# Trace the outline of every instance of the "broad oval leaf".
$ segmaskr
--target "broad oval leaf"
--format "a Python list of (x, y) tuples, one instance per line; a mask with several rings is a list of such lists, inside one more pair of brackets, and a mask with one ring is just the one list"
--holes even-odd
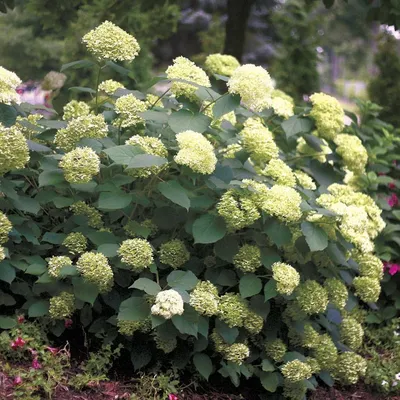
[(165, 181), (167, 182), (162, 182), (157, 185), (158, 190), (167, 198), (176, 204), (180, 205), (188, 210), (190, 207), (190, 200), (187, 194), (185, 189), (176, 181)]
[(214, 243), (222, 239), (225, 235), (227, 230), (226, 225), (224, 219), (220, 217), (213, 214), (205, 214), (196, 220), (193, 225), (192, 232), (196, 243), (200, 243), (205, 244), (210, 243)]
[(160, 285), (153, 281), (147, 278), (139, 278), (128, 288), (133, 288), (141, 290), (145, 292), (150, 295), (157, 295), (161, 290), (161, 289)]
[(211, 118), (203, 114), (195, 114), (187, 109), (182, 109), (182, 110), (172, 113), (168, 120), (168, 123), (170, 127), (175, 133), (179, 133), (187, 130), (191, 130), (196, 132), (201, 133), (205, 132), (209, 126), (211, 122)]
[(193, 362), (196, 368), (203, 377), (207, 380), (208, 380), (210, 375), (211, 375), (213, 369), (212, 362), (209, 356), (203, 353), (196, 353), (193, 358)]
[(245, 298), (253, 296), (257, 294), (261, 291), (262, 287), (262, 282), (260, 278), (253, 274), (246, 274), (240, 279), (239, 284), (239, 290), (242, 297)]

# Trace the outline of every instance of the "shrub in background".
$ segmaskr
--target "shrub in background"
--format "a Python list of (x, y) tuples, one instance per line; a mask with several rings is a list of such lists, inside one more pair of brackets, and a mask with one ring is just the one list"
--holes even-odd
[[(311, 96), (311, 106), (293, 111), (293, 99), (274, 88), (267, 70), (247, 64), (232, 70), (230, 78), (222, 76), (218, 66), (231, 65), (231, 59), (213, 57), (207, 68), (212, 77), (226, 83), (226, 93), (215, 92), (206, 73), (186, 58), (178, 57), (165, 73), (172, 86), (161, 96), (125, 89), (118, 82), (106, 81), (94, 88), (79, 88), (94, 98), (89, 104), (73, 102), (66, 105), (63, 120), (39, 120), (25, 114), (23, 106), (1, 104), (0, 155), (1, 164), (0, 235), (3, 257), (0, 267), (1, 288), (10, 305), (0, 320), (0, 328), (9, 329), (16, 325), (15, 311), (40, 320), (54, 336), (61, 336), (72, 318), (92, 340), (123, 344), (123, 352), (129, 352), (135, 370), (162, 360), (177, 370), (194, 368), (206, 379), (216, 372), (239, 386), (241, 380), (256, 376), (268, 392), (282, 390), (287, 399), (303, 399), (307, 390), (316, 388), (319, 378), (331, 386), (335, 380), (354, 385), (366, 371), (366, 361), (357, 354), (363, 338), (363, 328), (355, 317), (359, 310), (379, 300), (382, 263), (374, 254), (373, 241), (385, 225), (372, 198), (344, 183), (345, 171), (361, 174), (367, 162), (367, 153), (357, 136), (342, 133), (344, 113), (336, 99), (321, 93)], [(93, 68), (100, 83), (104, 63), (133, 60), (140, 49), (135, 39), (114, 25), (106, 22), (83, 37), (84, 42), (96, 61), (79, 61), (69, 66)], [(1, 90), (11, 90), (10, 72), (0, 74)]]

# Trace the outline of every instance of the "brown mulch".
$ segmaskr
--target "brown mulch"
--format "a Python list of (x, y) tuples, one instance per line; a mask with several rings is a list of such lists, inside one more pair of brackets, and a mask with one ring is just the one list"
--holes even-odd
[(344, 389), (319, 387), (314, 393), (309, 400), (400, 400), (400, 396), (394, 396), (379, 394), (372, 392), (368, 386), (362, 385), (357, 385), (349, 390), (348, 388)]

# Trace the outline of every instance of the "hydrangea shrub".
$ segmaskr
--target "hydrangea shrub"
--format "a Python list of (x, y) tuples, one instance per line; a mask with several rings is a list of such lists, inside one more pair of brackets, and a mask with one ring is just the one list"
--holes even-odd
[(198, 371), (205, 379), (217, 373), (239, 385), (241, 380), (257, 377), (267, 392), (282, 391), (287, 399), (301, 399), (322, 380), (331, 385), (336, 380), (352, 385), (365, 374), (366, 362), (356, 353), (363, 339), (363, 329), (358, 320), (358, 311), (376, 302), (380, 296), (381, 262), (374, 254), (374, 240), (385, 226), (380, 210), (371, 197), (349, 185), (347, 175), (365, 168), (365, 149), (356, 137), (343, 133), (343, 111), (336, 99), (324, 94), (314, 94), (308, 107), (295, 109), (292, 98), (274, 89), (269, 73), (260, 66), (248, 65), (237, 66), (227, 57), (215, 55), (207, 61), (208, 74), (189, 60), (179, 56), (157, 81), (168, 80), (172, 85), (162, 96), (126, 89), (116, 81), (101, 82), (101, 70), (107, 66), (126, 73), (115, 61), (133, 60), (140, 47), (130, 35), (107, 22), (86, 35), (83, 41), (97, 62), (79, 61), (68, 66), (98, 68), (100, 84), (94, 88), (79, 88), (93, 97), (88, 103), (70, 101), (59, 120), (29, 119), (24, 106), (8, 105), (0, 128), (1, 189), (0, 237), (3, 259), (0, 265), (1, 289), (10, 303), (0, 320), (0, 328), (7, 329), (14, 325), (13, 313), (25, 313), (31, 318), (41, 318), (54, 335), (61, 336), (70, 317), (83, 326), (87, 334), (108, 342), (122, 342), (137, 370), (167, 355), (164, 362)]

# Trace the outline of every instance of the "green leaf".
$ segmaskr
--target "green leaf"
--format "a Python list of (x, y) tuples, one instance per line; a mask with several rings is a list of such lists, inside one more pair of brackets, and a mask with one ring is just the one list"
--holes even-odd
[(301, 227), (302, 231), (306, 239), (307, 244), (312, 252), (317, 251), (321, 251), (328, 247), (328, 237), (325, 231), (321, 228), (312, 223), (308, 222), (302, 222)]
[(26, 273), (32, 275), (39, 276), (46, 272), (47, 270), (47, 266), (42, 264), (41, 264), (36, 263), (29, 265), (25, 272)]
[(52, 149), (48, 147), (35, 142), (30, 140), (27, 140), (28, 147), (30, 151), (32, 151), (42, 153), (51, 152), (52, 150)]
[(234, 262), (233, 261), (233, 257), (237, 254), (239, 247), (238, 241), (236, 237), (232, 236), (227, 236), (229, 237), (225, 237), (216, 243), (214, 247), (215, 255), (221, 259), (230, 263)]
[(0, 328), (3, 329), (9, 329), (14, 328), (17, 324), (16, 318), (2, 315), (0, 315)]
[(52, 200), (56, 208), (63, 208), (68, 207), (74, 203), (74, 199), (65, 197), (56, 197)]
[(106, 154), (117, 164), (124, 165), (128, 165), (134, 158), (136, 156), (144, 153), (138, 147), (130, 145), (123, 145), (112, 147), (102, 151)]
[(41, 207), (40, 206), (39, 202), (35, 199), (30, 197), (20, 196), (19, 195), (18, 199), (13, 199), (12, 202), (15, 208), (19, 209), (20, 211), (30, 213), (35, 215), (39, 213)]
[(172, 271), (167, 277), (167, 281), (169, 286), (172, 288), (179, 288), (185, 290), (189, 290), (193, 289), (196, 285), (198, 281), (198, 279), (194, 273), (190, 271)]
[(265, 301), (267, 301), (272, 298), (276, 297), (278, 294), (277, 290), (276, 289), (276, 281), (272, 279), (264, 286), (264, 293)]
[(7, 262), (3, 261), (4, 262), (0, 262), (0, 280), (1, 280), (10, 284), (15, 279), (16, 275), (15, 269)]
[(75, 297), (80, 300), (86, 302), (87, 302), (93, 305), (99, 294), (99, 290), (97, 286), (91, 283), (85, 281), (81, 278), (73, 278), (72, 281), (74, 292)]
[(265, 319), (266, 319), (270, 312), (270, 304), (269, 302), (265, 302), (265, 297), (262, 295), (256, 295), (250, 299), (250, 303), (251, 309), (261, 316)]
[(86, 235), (89, 239), (89, 240), (93, 242), (96, 246), (100, 246), (104, 244), (117, 244), (119, 239), (113, 234), (109, 232), (102, 232), (97, 231), (89, 233)]
[(132, 347), (131, 356), (131, 361), (134, 367), (135, 371), (140, 369), (144, 367), (151, 361), (152, 357), (152, 353), (148, 346), (143, 345), (135, 343), (136, 344)]
[(1, 291), (0, 292), (0, 305), (11, 306), (12, 306), (16, 304), (16, 300), (10, 295)]
[(0, 122), (3, 126), (8, 127), (10, 127), (15, 124), (17, 116), (17, 112), (15, 108), (12, 106), (7, 105), (2, 103), (0, 103)]
[(225, 322), (218, 319), (216, 319), (215, 324), (216, 331), (218, 332), (227, 344), (233, 344), (237, 338), (239, 334), (239, 332), (238, 328), (234, 327), (229, 327)]
[(150, 314), (150, 306), (144, 297), (131, 297), (121, 303), (119, 310), (118, 318), (119, 320), (136, 321), (141, 321), (147, 318)]
[(294, 115), (282, 123), (281, 126), (285, 133), (287, 138), (296, 135), (300, 133), (306, 133), (310, 132), (313, 126), (313, 124), (312, 120)]
[(210, 375), (211, 375), (213, 369), (212, 362), (209, 356), (203, 353), (196, 353), (193, 358), (193, 362), (196, 368), (203, 377), (207, 380), (208, 380)]
[(117, 190), (113, 192), (104, 192), (100, 193), (98, 201), (98, 208), (104, 210), (119, 210), (124, 208), (128, 206), (132, 201), (132, 196), (122, 191), (118, 192)]
[(70, 87), (69, 90), (76, 92), (81, 92), (93, 94), (96, 94), (96, 91), (91, 88), (87, 87)]
[(262, 266), (263, 264), (266, 268), (270, 268), (275, 262), (280, 262), (281, 258), (277, 252), (270, 248), (261, 248), (261, 258)]
[(87, 60), (79, 60), (77, 61), (72, 62), (65, 64), (64, 63), (61, 67), (60, 72), (62, 72), (68, 69), (75, 69), (91, 67), (91, 66), (95, 65), (95, 63), (91, 61)]
[(120, 245), (111, 243), (106, 243), (101, 245), (100, 245), (97, 250), (97, 251), (101, 253), (107, 257), (113, 257), (117, 256), (117, 251)]
[(32, 304), (31, 304), (28, 310), (28, 316), (31, 318), (36, 317), (40, 317), (48, 314), (49, 310), (49, 301), (47, 300), (40, 300), (36, 302)]
[(275, 371), (275, 366), (267, 359), (263, 359), (262, 364), (262, 370), (266, 372), (271, 372)]
[(60, 169), (56, 169), (54, 170), (46, 170), (40, 173), (40, 174), (38, 178), (39, 183), (39, 187), (50, 186), (56, 185), (60, 183), (65, 182), (63, 171)]
[(323, 150), (324, 142), (319, 138), (313, 135), (309, 134), (304, 134), (306, 135), (302, 135), (302, 136), (306, 142), (310, 147), (318, 152), (322, 152)]
[(185, 189), (176, 181), (165, 181), (167, 182), (162, 182), (157, 185), (158, 190), (167, 198), (172, 201), (172, 202), (181, 206), (188, 210), (190, 207), (190, 200), (187, 194)]
[(274, 393), (276, 390), (279, 384), (279, 377), (278, 373), (266, 372), (262, 372), (260, 375), (260, 380), (263, 387), (268, 391)]
[(217, 242), (225, 236), (227, 230), (226, 225), (224, 219), (220, 217), (213, 214), (204, 214), (194, 222), (192, 230), (193, 236), (195, 240), (195, 244), (200, 243), (204, 244), (213, 243)]
[(214, 103), (213, 108), (213, 114), (216, 119), (219, 119), (224, 115), (230, 112), (235, 110), (240, 104), (240, 96), (238, 95), (228, 94), (221, 97)]
[(185, 304), (185, 312), (181, 315), (175, 315), (171, 318), (174, 325), (178, 330), (182, 334), (186, 334), (197, 337), (198, 333), (198, 326), (199, 314), (191, 307)]
[(187, 109), (183, 109), (172, 113), (168, 120), (168, 123), (170, 127), (175, 133), (179, 133), (187, 130), (191, 130), (196, 132), (201, 133), (205, 132), (209, 126), (212, 119), (202, 114), (195, 114)]
[(138, 114), (147, 121), (152, 121), (160, 123), (167, 123), (168, 121), (168, 115), (164, 112), (160, 112), (152, 110), (149, 110)]
[(132, 71), (119, 65), (112, 61), (106, 61), (106, 65), (118, 73), (125, 76), (129, 75), (131, 72)]
[(290, 243), (292, 239), (292, 235), (289, 227), (285, 225), (274, 219), (269, 219), (271, 220), (267, 220), (264, 230), (272, 241), (274, 243), (279, 247), (286, 244)]
[(66, 234), (62, 233), (46, 232), (43, 236), (41, 241), (43, 242), (47, 242), (53, 244), (62, 244), (62, 243), (66, 237)]
[(334, 386), (335, 381), (334, 380), (331, 375), (331, 374), (326, 371), (322, 371), (324, 372), (319, 373), (319, 375), (318, 375), (321, 380), (330, 387)]
[(245, 298), (253, 296), (257, 294), (261, 291), (262, 287), (262, 282), (260, 278), (253, 274), (246, 274), (240, 279), (239, 284), (239, 290), (242, 297)]
[(168, 162), (166, 158), (148, 154), (139, 154), (134, 157), (127, 166), (127, 169), (140, 168), (144, 168), (156, 166), (160, 166)]
[(161, 288), (159, 284), (147, 278), (139, 278), (128, 288), (133, 288), (141, 290), (145, 292), (150, 295), (157, 295), (161, 290)]

